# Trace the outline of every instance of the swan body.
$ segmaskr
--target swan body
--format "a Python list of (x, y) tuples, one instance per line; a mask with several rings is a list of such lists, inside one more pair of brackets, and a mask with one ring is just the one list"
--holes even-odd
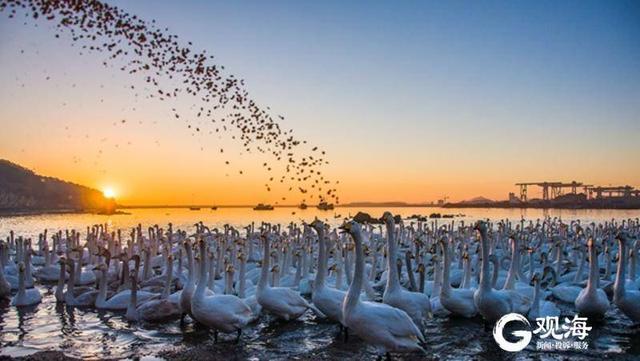
[(479, 312), (485, 320), (492, 322), (496, 321), (504, 315), (513, 312), (524, 314), (528, 311), (529, 307), (528, 299), (514, 291), (508, 290), (494, 290), (489, 279), (489, 241), (487, 237), (487, 225), (483, 222), (478, 222), (476, 227), (479, 231), (481, 236), (481, 248), (482, 252), (481, 275), (480, 286), (475, 290), (474, 297), (474, 302)]
[(75, 281), (75, 262), (71, 259), (66, 261), (70, 268), (70, 275), (68, 278), (67, 290), (64, 294), (64, 303), (69, 306), (76, 307), (89, 307), (94, 306), (96, 299), (98, 295), (99, 291), (93, 290), (76, 294)]
[(614, 302), (622, 312), (634, 322), (640, 322), (640, 291), (632, 290), (626, 290), (625, 286), (627, 262), (627, 248), (630, 241), (629, 236), (624, 232), (618, 235), (619, 248), (620, 252), (619, 262), (617, 268), (616, 280), (614, 287)]
[(200, 270), (200, 280), (191, 300), (191, 312), (193, 316), (198, 322), (215, 329), (227, 333), (241, 331), (252, 319), (253, 314), (250, 308), (239, 297), (232, 295), (221, 295), (205, 296), (205, 292), (206, 284), (205, 280), (206, 274), (206, 250), (204, 241), (201, 240), (199, 245), (201, 257)]
[(425, 341), (421, 332), (406, 312), (402, 310), (383, 303), (365, 302), (359, 300), (364, 276), (364, 256), (362, 246), (362, 235), (360, 226), (357, 222), (351, 221), (342, 227), (350, 233), (356, 244), (356, 262), (354, 278), (343, 303), (343, 321), (346, 326), (361, 338), (383, 352), (395, 351), (399, 352), (424, 351), (419, 343)]
[(165, 277), (165, 287), (161, 296), (159, 299), (155, 299), (145, 302), (138, 306), (136, 311), (139, 319), (148, 322), (162, 322), (179, 317), (182, 313), (178, 302), (173, 302), (169, 299), (169, 295), (173, 278), (173, 258), (170, 254), (167, 259), (167, 271)]
[(385, 212), (383, 216), (387, 229), (387, 245), (388, 249), (387, 266), (388, 275), (387, 284), (383, 297), (383, 302), (393, 307), (398, 308), (404, 311), (410, 316), (414, 323), (420, 327), (425, 327), (427, 321), (431, 316), (431, 304), (428, 296), (422, 293), (406, 291), (400, 285), (398, 271), (396, 264), (397, 253), (396, 248), (394, 218), (389, 212)]
[(326, 252), (325, 225), (321, 222), (317, 220), (311, 223), (318, 235), (319, 249), (318, 268), (316, 275), (312, 297), (312, 301), (315, 306), (332, 321), (338, 323), (342, 323), (342, 304), (346, 296), (346, 292), (330, 287), (325, 284), (325, 276), (327, 272), (327, 265), (328, 261)]
[(278, 317), (288, 321), (299, 318), (303, 314), (311, 307), (308, 302), (295, 291), (289, 288), (281, 287), (272, 287), (268, 285), (267, 280), (269, 269), (270, 256), (269, 235), (264, 239), (265, 249), (261, 271), (261, 277), (259, 281), (256, 295), (257, 300), (265, 311), (273, 314)]
[(444, 257), (444, 261), (443, 284), (440, 293), (439, 301), (443, 307), (453, 314), (459, 316), (470, 318), (475, 316), (478, 312), (474, 302), (474, 295), (475, 289), (453, 289), (449, 281), (450, 255), (448, 248), (446, 239), (441, 239), (440, 242)]
[(528, 319), (533, 321), (537, 318), (544, 317), (553, 317), (560, 316), (560, 311), (556, 305), (552, 302), (541, 299), (542, 293), (540, 289), (540, 280), (537, 273), (533, 276), (534, 288), (534, 297), (532, 305), (530, 309), (527, 314)]
[(13, 298), (11, 302), (11, 306), (21, 307), (32, 306), (40, 303), (42, 298), (40, 293), (38, 289), (34, 288), (26, 289), (25, 286), (25, 265), (21, 262), (18, 267), (19, 269), (18, 278), (19, 276), (19, 288), (17, 294)]
[(588, 244), (590, 259), (590, 264), (589, 277), (587, 287), (581, 290), (575, 301), (575, 307), (579, 314), (596, 319), (602, 319), (610, 306), (609, 301), (603, 289), (599, 288), (599, 268), (597, 258), (597, 253), (593, 239), (589, 239)]

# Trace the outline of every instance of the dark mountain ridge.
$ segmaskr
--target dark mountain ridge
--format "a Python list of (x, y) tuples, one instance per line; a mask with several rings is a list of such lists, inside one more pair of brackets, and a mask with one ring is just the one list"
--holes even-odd
[(102, 212), (113, 212), (115, 205), (115, 200), (105, 198), (102, 192), (92, 188), (58, 179), (53, 177), (41, 176), (30, 170), (7, 160), (0, 159), (0, 213), (21, 213), (53, 211)]

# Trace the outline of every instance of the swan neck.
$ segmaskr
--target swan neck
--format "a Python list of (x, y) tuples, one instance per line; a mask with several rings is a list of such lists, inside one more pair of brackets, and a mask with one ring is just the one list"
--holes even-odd
[(532, 307), (530, 307), (534, 310), (538, 310), (539, 309), (540, 297), (540, 282), (538, 281), (534, 281), (536, 282), (535, 285), (533, 299)]
[(201, 258), (199, 264), (199, 279), (195, 293), (199, 295), (204, 293), (204, 290), (207, 284), (206, 280), (207, 272), (207, 257), (205, 253), (205, 246), (202, 242), (200, 246), (200, 250)]
[(597, 252), (594, 246), (590, 246), (589, 249), (589, 267), (590, 265), (589, 274), (588, 287), (590, 288), (597, 289), (599, 286), (599, 267), (597, 257)]
[(318, 269), (316, 272), (316, 276), (314, 284), (314, 288), (318, 290), (324, 287), (327, 269), (326, 246), (324, 236), (324, 229), (320, 229), (318, 232), (318, 242), (319, 252), (318, 265), (319, 263)]
[[(491, 281), (489, 277), (489, 246), (486, 233), (481, 231), (481, 250), (482, 254), (481, 273), (481, 281), (480, 288), (484, 290), (491, 289)], [(494, 273), (497, 272), (497, 267), (495, 267)]]
[(246, 277), (246, 260), (243, 258), (240, 263), (239, 287), (238, 292), (238, 297), (241, 298), (245, 298)]
[[(25, 278), (25, 271), (23, 270), (19, 270), (18, 280), (18, 284), (19, 284), (17, 297), (24, 297), (26, 293)], [(3, 271), (1, 270), (0, 270), (1, 273)]]
[(259, 290), (265, 289), (267, 287), (269, 270), (270, 264), (270, 246), (268, 237), (265, 237), (264, 244), (264, 250), (263, 259), (261, 267), (261, 276), (258, 285)]
[(619, 241), (619, 259), (617, 267), (617, 273), (614, 288), (614, 299), (619, 299), (623, 297), (625, 292), (626, 266), (627, 260), (627, 250), (626, 245), (623, 241)]
[(75, 268), (75, 261), (71, 260), (71, 261), (69, 264), (70, 268), (71, 266), (70, 274), (67, 287), (68, 287), (68, 291), (73, 290), (75, 286), (75, 279), (76, 275)]
[(441, 294), (449, 294), (451, 290), (450, 281), (450, 255), (448, 249), (448, 245), (444, 242), (448, 242), (446, 240), (441, 244), (442, 246), (444, 263), (443, 264), (443, 281), (441, 290)]
[(356, 259), (355, 272), (353, 280), (349, 288), (345, 301), (344, 312), (345, 314), (351, 312), (356, 306), (359, 301), (359, 297), (361, 292), (363, 280), (364, 266), (364, 258), (362, 246), (362, 235), (359, 231), (352, 234), (355, 243)]
[(399, 278), (398, 269), (396, 264), (397, 260), (397, 254), (395, 240), (395, 230), (393, 224), (387, 222), (387, 246), (388, 250), (387, 259), (387, 266), (388, 272), (387, 283), (385, 292), (389, 291), (390, 292), (396, 291), (399, 287)]
[(163, 291), (161, 298), (164, 299), (168, 298), (168, 297), (170, 293), (171, 283), (173, 276), (173, 261), (168, 261), (167, 259), (167, 274)]

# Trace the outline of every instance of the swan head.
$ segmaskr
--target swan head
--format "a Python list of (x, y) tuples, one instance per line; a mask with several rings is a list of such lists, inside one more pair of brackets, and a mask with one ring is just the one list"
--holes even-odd
[(108, 266), (102, 262), (94, 267), (94, 270), (101, 271), (104, 273), (106, 273), (108, 269)]
[(616, 238), (621, 244), (625, 244), (630, 242), (631, 240), (627, 232), (623, 231), (621, 231), (617, 233)]
[(396, 218), (393, 216), (391, 212), (387, 211), (385, 211), (382, 216), (379, 220), (384, 223), (389, 227), (390, 226), (394, 226), (395, 224), (400, 222), (396, 222)]
[(309, 225), (313, 228), (318, 232), (323, 231), (325, 226), (323, 222), (316, 217)]
[(475, 223), (474, 229), (480, 232), (481, 235), (486, 235), (488, 230), (488, 227), (486, 222), (481, 220)]
[(552, 286), (556, 284), (557, 282), (557, 274), (554, 268), (549, 266), (546, 266), (543, 271), (543, 272), (542, 276), (540, 280), (543, 281), (547, 278), (547, 275), (551, 275), (551, 279), (549, 281), (549, 285)]
[(339, 227), (341, 231), (341, 233), (348, 233), (352, 235), (363, 232), (362, 231), (362, 227), (359, 223), (352, 220), (344, 223)]

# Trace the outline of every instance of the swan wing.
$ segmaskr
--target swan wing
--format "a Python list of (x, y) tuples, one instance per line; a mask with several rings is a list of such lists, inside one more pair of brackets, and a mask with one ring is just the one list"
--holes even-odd
[(414, 338), (417, 340), (424, 341), (422, 333), (408, 315), (407, 313), (399, 309), (382, 303), (368, 302), (362, 302), (361, 304), (368, 317), (372, 319), (376, 319), (393, 335), (397, 337), (405, 337)]

